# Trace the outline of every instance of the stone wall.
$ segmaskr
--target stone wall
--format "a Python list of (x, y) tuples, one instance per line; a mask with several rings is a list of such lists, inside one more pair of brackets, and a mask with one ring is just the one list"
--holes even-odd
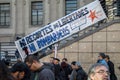
[[(69, 63), (73, 61), (80, 61), (80, 62), (85, 70), (86, 70), (87, 73), (89, 68), (89, 67), (97, 61), (98, 55), (99, 52), (103, 52), (110, 56), (111, 62), (112, 60), (115, 65), (115, 70), (117, 75), (119, 79), (118, 80), (120, 79), (119, 74), (120, 76), (120, 71), (118, 70), (118, 66), (120, 66), (120, 28), (120, 24), (115, 24), (110, 26), (106, 28), (104, 28), (104, 29), (89, 36), (79, 41), (74, 43), (69, 46), (62, 49), (58, 51), (58, 53), (57, 58), (58, 56), (61, 60), (64, 57), (68, 58)], [(52, 54), (42, 59), (42, 61), (49, 61), (49, 58), (50, 56), (54, 56), (54, 54)]]

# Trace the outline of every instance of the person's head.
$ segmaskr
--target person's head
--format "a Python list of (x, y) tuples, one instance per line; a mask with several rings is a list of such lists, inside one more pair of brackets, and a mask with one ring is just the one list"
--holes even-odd
[(24, 75), (28, 72), (26, 72), (26, 67), (27, 67), (25, 63), (21, 62), (14, 64), (10, 70), (12, 75), (15, 79), (16, 80), (21, 80), (26, 76)]
[(31, 71), (35, 71), (39, 69), (41, 66), (41, 64), (38, 57), (34, 55), (29, 55), (25, 58), (25, 62)]
[(54, 58), (53, 63), (55, 64), (59, 64), (60, 60), (58, 58)]
[(66, 59), (68, 58), (63, 58), (62, 61), (62, 62), (66, 62), (66, 64), (68, 60)]
[(50, 57), (50, 63), (53, 63), (54, 57)]
[(61, 67), (63, 68), (67, 67), (67, 63), (65, 62), (61, 62)]
[(103, 64), (97, 63), (93, 65), (92, 65), (89, 70), (88, 75), (88, 80), (110, 80), (109, 77), (110, 74), (108, 68)]
[(101, 60), (101, 59), (105, 59), (105, 54), (103, 53), (99, 53), (98, 59)]
[(75, 70), (81, 67), (80, 62), (74, 61), (70, 63), (72, 64), (71, 65), (72, 69), (76, 69)]
[(110, 59), (109, 55), (106, 55), (105, 58), (106, 61), (109, 61)]
[(17, 40), (21, 39), (21, 37), (19, 36), (17, 36), (16, 39)]

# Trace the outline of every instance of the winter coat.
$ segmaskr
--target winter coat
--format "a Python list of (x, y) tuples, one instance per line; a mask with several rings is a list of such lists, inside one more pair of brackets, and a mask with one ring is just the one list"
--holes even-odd
[(110, 74), (110, 80), (117, 80), (117, 78), (115, 74), (114, 66), (113, 62), (109, 61), (106, 63), (108, 63)]
[(86, 73), (82, 68), (81, 66), (80, 68), (76, 70), (77, 74), (76, 76), (76, 80), (83, 80), (87, 79), (87, 74)]
[(42, 68), (36, 71), (35, 74), (34, 80), (55, 80), (54, 73), (49, 69), (42, 67)]

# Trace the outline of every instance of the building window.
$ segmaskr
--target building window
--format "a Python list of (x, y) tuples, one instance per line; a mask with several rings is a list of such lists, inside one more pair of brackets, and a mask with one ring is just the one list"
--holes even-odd
[(116, 1), (117, 9), (117, 16), (120, 16), (120, 0), (118, 0)]
[(65, 13), (66, 15), (76, 10), (77, 10), (77, 0), (65, 0)]
[(38, 1), (36, 2), (32, 2), (31, 5), (31, 24), (34, 25), (42, 25), (43, 23), (43, 2), (42, 1)]
[(0, 3), (0, 26), (3, 26), (1, 27), (5, 26), (9, 26), (10, 24), (10, 4), (8, 3)]

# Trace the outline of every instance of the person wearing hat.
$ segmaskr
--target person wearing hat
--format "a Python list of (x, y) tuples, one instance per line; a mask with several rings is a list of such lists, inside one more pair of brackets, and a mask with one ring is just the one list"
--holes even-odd
[(64, 71), (66, 79), (65, 77), (65, 80), (69, 80), (69, 77), (72, 71), (72, 68), (70, 64), (68, 64), (68, 62), (67, 58), (63, 58), (61, 64), (62, 70)]
[(59, 64), (60, 60), (57, 58), (53, 58), (53, 63), (55, 64)]
[(60, 59), (58, 58), (54, 58), (53, 60), (54, 70), (55, 80), (64, 80), (61, 74), (62, 70), (62, 67), (60, 65)]
[(109, 67), (106, 61), (105, 60), (105, 55), (106, 57), (105, 53), (99, 53), (98, 59), (97, 63), (103, 64), (107, 67), (109, 68)]
[(81, 62), (73, 61), (71, 64), (71, 66), (73, 70), (70, 77), (70, 80), (87, 80), (87, 74), (83, 69), (80, 63)]

